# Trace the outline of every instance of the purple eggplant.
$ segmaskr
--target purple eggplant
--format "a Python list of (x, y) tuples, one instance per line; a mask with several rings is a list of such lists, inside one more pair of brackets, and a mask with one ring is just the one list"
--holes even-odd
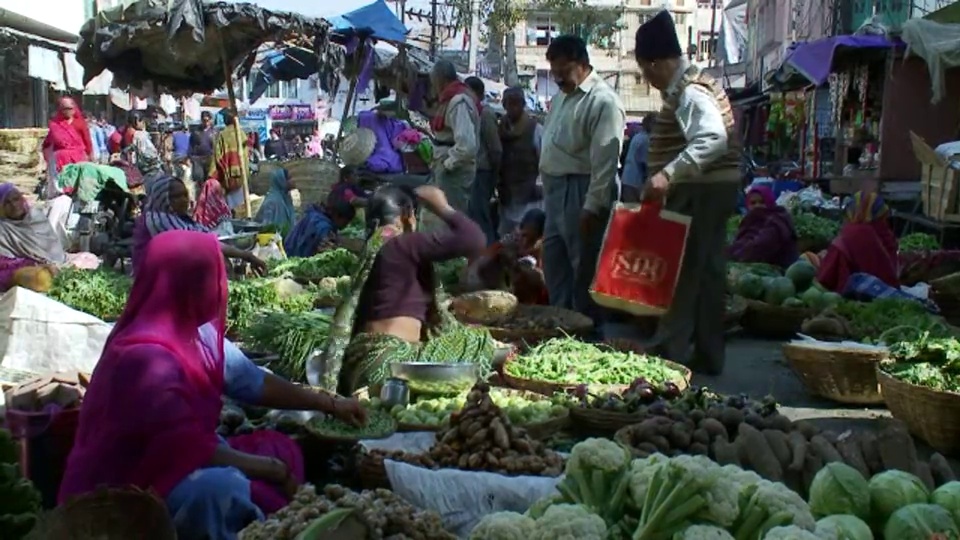
[(649, 403), (653, 401), (658, 397), (654, 387), (648, 384), (644, 384), (633, 389), (632, 394), (637, 397), (637, 399), (643, 403)]
[(661, 393), (662, 397), (669, 399), (676, 399), (680, 397), (682, 393), (679, 387), (674, 383), (670, 382), (666, 382), (663, 386)]

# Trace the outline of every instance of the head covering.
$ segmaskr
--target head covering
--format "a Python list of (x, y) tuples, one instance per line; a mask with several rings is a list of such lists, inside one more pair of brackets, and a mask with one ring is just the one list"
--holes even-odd
[(293, 227), (296, 215), (290, 190), (289, 172), (285, 169), (279, 168), (274, 170), (270, 180), (271, 185), (256, 215), (255, 219), (261, 223), (276, 225), (283, 235)]
[[(0, 256), (18, 259), (28, 259), (42, 264), (53, 263), (59, 264), (66, 262), (66, 254), (58, 237), (42, 210), (36, 208), (32, 209), (24, 202), (26, 214), (22, 219), (12, 219), (0, 218)], [(4, 202), (11, 194), (17, 191), (15, 186), (11, 183), (1, 183), (0, 188), (0, 203)]]
[(231, 211), (226, 201), (222, 186), (217, 178), (210, 178), (204, 183), (200, 194), (197, 200), (193, 215), (195, 221), (199, 224), (211, 229), (215, 229), (222, 223), (232, 217)]
[(769, 186), (763, 185), (755, 185), (750, 188), (747, 193), (747, 198), (756, 193), (762, 197), (764, 204), (767, 208), (774, 208), (776, 205), (776, 199), (773, 191)]
[(134, 274), (137, 274), (140, 267), (143, 262), (143, 254), (147, 245), (153, 237), (168, 231), (187, 231), (210, 232), (208, 228), (195, 222), (191, 216), (175, 214), (171, 205), (170, 193), (174, 183), (183, 181), (167, 175), (162, 175), (151, 180), (147, 185), (146, 189), (147, 195), (142, 214), (136, 224), (133, 239), (132, 259)]
[(376, 145), (376, 136), (374, 132), (368, 128), (358, 128), (342, 140), (338, 151), (341, 161), (347, 166), (357, 166), (362, 165), (369, 159), (373, 152)]
[(170, 192), (174, 183), (183, 181), (168, 175), (162, 175), (152, 180), (146, 187), (146, 199), (144, 205), (144, 212), (173, 212), (170, 202)]
[(284, 239), (284, 250), (288, 257), (310, 257), (318, 253), (320, 248), (330, 235), (336, 232), (336, 227), (324, 208), (319, 205), (313, 204), (306, 209), (303, 216), (293, 227)]
[(889, 213), (889, 208), (882, 197), (877, 193), (859, 191), (853, 195), (852, 199), (845, 209), (845, 217), (847, 222), (852, 223), (869, 223), (886, 217)]
[(655, 16), (640, 26), (636, 34), (635, 53), (637, 57), (644, 60), (651, 61), (682, 57), (683, 53), (676, 31), (676, 26), (668, 10), (662, 10)]
[[(215, 434), (224, 383), (224, 340), (227, 296), (226, 268), (216, 237), (195, 232), (175, 231), (155, 238), (146, 249), (142, 271), (136, 276), (126, 307), (107, 340), (92, 377), (81, 413), (75, 442), (69, 457), (59, 495), (60, 500), (91, 491), (101, 485), (131, 485), (155, 491), (163, 498), (188, 475), (209, 463), (220, 441)], [(212, 325), (216, 339), (200, 341), (199, 326)]]

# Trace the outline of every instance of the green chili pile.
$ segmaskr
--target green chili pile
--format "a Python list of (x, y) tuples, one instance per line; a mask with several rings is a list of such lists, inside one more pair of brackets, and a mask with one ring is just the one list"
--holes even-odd
[(298, 313), (270, 312), (256, 315), (251, 324), (241, 332), (243, 343), (255, 350), (279, 354), (280, 359), (270, 364), (271, 371), (294, 382), (306, 382), (306, 364), (311, 354), (323, 347), (333, 317), (317, 312), (310, 311)]
[(284, 260), (276, 260), (271, 262), (270, 275), (278, 277), (288, 275), (300, 282), (317, 282), (324, 278), (346, 276), (353, 275), (359, 266), (359, 260), (358, 256), (343, 248), (328, 250), (308, 258), (295, 257)]

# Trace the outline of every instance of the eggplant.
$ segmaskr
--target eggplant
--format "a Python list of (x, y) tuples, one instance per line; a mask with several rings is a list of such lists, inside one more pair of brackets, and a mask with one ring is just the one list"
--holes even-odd
[(681, 397), (681, 391), (679, 387), (675, 383), (671, 382), (666, 382), (663, 386), (662, 392), (662, 396), (667, 399), (676, 399)]
[(648, 384), (644, 384), (634, 389), (633, 393), (641, 402), (646, 403), (650, 403), (657, 399), (657, 394), (655, 390), (652, 386)]

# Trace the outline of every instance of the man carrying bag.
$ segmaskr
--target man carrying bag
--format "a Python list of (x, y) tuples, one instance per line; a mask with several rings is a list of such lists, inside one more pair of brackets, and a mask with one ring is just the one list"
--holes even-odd
[[(635, 55), (644, 79), (661, 92), (663, 105), (652, 126), (648, 159), (649, 178), (643, 192), (644, 204), (662, 204), (664, 210), (691, 217), (679, 276), (669, 309), (661, 319), (656, 337), (656, 352), (669, 359), (686, 363), (695, 371), (714, 375), (722, 373), (725, 361), (723, 315), (725, 310), (726, 246), (725, 223), (736, 208), (741, 179), (739, 170), (741, 147), (737, 140), (734, 117), (722, 85), (690, 63), (683, 53), (672, 18), (667, 10), (662, 12), (641, 26), (636, 33)], [(694, 357), (688, 359), (691, 343)]]

